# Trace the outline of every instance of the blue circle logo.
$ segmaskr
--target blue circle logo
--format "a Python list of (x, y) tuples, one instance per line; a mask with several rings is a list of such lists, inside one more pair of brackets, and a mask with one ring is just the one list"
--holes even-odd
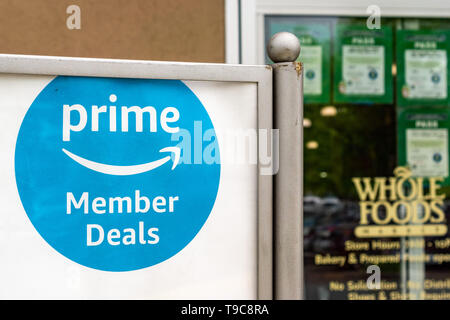
[[(32, 224), (47, 243), (57, 251), (69, 259), (87, 267), (107, 271), (130, 271), (148, 267), (166, 260), (178, 253), (194, 238), (206, 221), (215, 203), (220, 177), (219, 149), (211, 119), (199, 99), (181, 80), (121, 79), (59, 76), (47, 85), (31, 105), (22, 123), (16, 144), (15, 159), (16, 182), (23, 206)], [(190, 161), (191, 153), (202, 154), (205, 148), (214, 153), (215, 162)], [(202, 132), (208, 132), (208, 143), (202, 143)]]

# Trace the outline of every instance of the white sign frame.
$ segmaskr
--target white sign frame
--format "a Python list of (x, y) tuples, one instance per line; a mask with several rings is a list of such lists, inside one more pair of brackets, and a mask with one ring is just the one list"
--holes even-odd
[[(85, 76), (96, 77), (129, 78), (163, 79), (255, 83), (257, 87), (257, 128), (270, 130), (273, 128), (272, 105), (272, 68), (268, 66), (256, 66), (221, 64), (203, 63), (189, 63), (128, 60), (39, 56), (0, 54), (0, 73), (39, 75)], [(272, 176), (258, 174), (257, 189), (258, 208), (256, 225), (257, 229), (257, 298), (265, 300), (273, 298), (273, 188)], [(261, 172), (262, 165), (258, 158), (258, 172)]]

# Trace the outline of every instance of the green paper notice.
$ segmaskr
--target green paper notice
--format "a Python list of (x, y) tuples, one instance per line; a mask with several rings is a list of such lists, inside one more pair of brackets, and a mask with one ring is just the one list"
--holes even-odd
[(413, 176), (426, 177), (448, 177), (448, 129), (406, 129), (407, 162), (412, 170)]
[(303, 46), (301, 54), (302, 54), (302, 61), (304, 64), (305, 68), (304, 75), (305, 73), (304, 82), (304, 93), (308, 95), (322, 95), (322, 46), (318, 45), (311, 45), (309, 46)]
[(450, 43), (449, 45), (450, 34), (450, 30), (397, 30), (397, 105), (401, 107), (414, 106), (414, 107), (433, 106), (441, 107), (450, 106), (450, 100), (448, 94), (449, 89), (448, 58), (450, 50)]
[(335, 55), (334, 72), (333, 98), (335, 103), (375, 104), (373, 103), (386, 104), (392, 103), (393, 99), (392, 72), (391, 73), (393, 56), (392, 41), (392, 27), (387, 25), (379, 29), (369, 30), (364, 24), (358, 23), (343, 23), (337, 25), (335, 31), (335, 40), (334, 51)]
[(406, 98), (422, 98), (447, 99), (447, 55), (445, 50), (423, 50), (411, 49), (409, 50), (405, 50), (405, 85), (402, 89), (402, 95)]
[(344, 94), (367, 95), (385, 95), (385, 78), (384, 74), (385, 64), (385, 57), (384, 46), (342, 45), (342, 73), (343, 81), (339, 85), (339, 91)]
[[(283, 31), (287, 31), (296, 35), (301, 44), (301, 49), (300, 54), (297, 60), (301, 62), (304, 69), (303, 85), (304, 99), (304, 104), (326, 104), (330, 103), (331, 95), (330, 83), (331, 79), (330, 61), (331, 55), (330, 50), (331, 28), (330, 23), (320, 23), (312, 21), (310, 22), (302, 20), (298, 21), (288, 20), (284, 22), (277, 22), (269, 23), (266, 34), (268, 41), (273, 34)], [(267, 60), (268, 64), (271, 61)]]
[(450, 109), (446, 108), (434, 108), (427, 106), (422, 108), (400, 107), (397, 108), (397, 117), (398, 165), (403, 166), (409, 166), (414, 177), (444, 177), (443, 186), (450, 186), (449, 167), (449, 143), (448, 132), (450, 125)]

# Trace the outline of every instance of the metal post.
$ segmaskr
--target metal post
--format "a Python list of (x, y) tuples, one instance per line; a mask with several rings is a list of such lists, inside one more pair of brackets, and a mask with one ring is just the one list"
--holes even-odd
[(287, 32), (281, 32), (274, 35), (270, 40), (267, 46), (269, 57), (275, 62), (273, 66), (274, 100), (274, 128), (279, 130), (279, 170), (274, 179), (275, 241), (274, 251), (275, 255), (275, 293), (275, 299), (303, 299), (303, 164), (303, 70), (300, 62), (295, 62), (300, 52), (300, 45), (296, 36)]

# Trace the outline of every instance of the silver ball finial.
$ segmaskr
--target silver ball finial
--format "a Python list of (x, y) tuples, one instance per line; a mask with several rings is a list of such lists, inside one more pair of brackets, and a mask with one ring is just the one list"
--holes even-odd
[(267, 45), (267, 51), (270, 58), (274, 63), (285, 62), (294, 62), (298, 57), (300, 53), (300, 43), (298, 39), (294, 34), (287, 32), (278, 32), (272, 36)]

